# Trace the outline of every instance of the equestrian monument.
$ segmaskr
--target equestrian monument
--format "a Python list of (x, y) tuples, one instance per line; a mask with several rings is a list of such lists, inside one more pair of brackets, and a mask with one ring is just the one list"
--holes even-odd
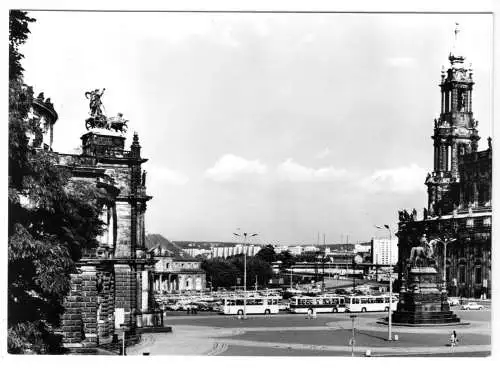
[(392, 320), (394, 324), (407, 325), (419, 325), (456, 324), (460, 323), (460, 319), (450, 309), (446, 291), (441, 284), (439, 274), (436, 268), (436, 263), (434, 255), (434, 247), (438, 240), (427, 241), (425, 233), (420, 239), (420, 245), (412, 247), (410, 257), (405, 263), (404, 271), (400, 293), (400, 298), (397, 310), (393, 313)]

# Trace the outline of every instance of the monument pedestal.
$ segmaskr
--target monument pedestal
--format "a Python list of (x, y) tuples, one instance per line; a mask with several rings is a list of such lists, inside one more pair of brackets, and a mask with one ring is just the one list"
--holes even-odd
[(392, 314), (392, 321), (397, 324), (412, 324), (416, 325), (423, 324), (449, 324), (460, 323), (460, 319), (450, 310), (446, 292), (438, 289), (439, 279), (439, 275), (434, 267), (414, 267), (409, 270), (406, 283), (401, 291), (397, 311)]

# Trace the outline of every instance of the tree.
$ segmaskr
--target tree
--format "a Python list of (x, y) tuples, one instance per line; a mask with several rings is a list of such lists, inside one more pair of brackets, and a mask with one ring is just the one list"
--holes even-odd
[[(23, 57), (18, 48), (26, 41), (29, 32), (28, 23), (35, 21), (22, 11), (10, 11), (9, 58), (9, 144), (8, 241), (8, 352), (13, 353), (61, 353), (60, 337), (55, 333), (63, 308), (63, 299), (69, 289), (69, 274), (75, 271), (75, 262), (82, 256), (82, 250), (95, 248), (97, 244), (96, 237), (102, 230), (99, 216), (101, 205), (109, 200), (106, 194), (85, 183), (71, 180), (71, 172), (57, 165), (57, 156), (53, 153), (35, 149), (37, 140), (41, 139), (42, 133), (39, 119), (29, 114), (33, 98), (33, 89), (23, 84), (22, 66), (20, 62)], [(34, 137), (35, 142), (30, 144), (29, 136)]]
[(247, 288), (255, 284), (256, 279), (259, 286), (266, 286), (273, 275), (272, 267), (269, 263), (263, 260), (258, 257), (250, 257), (247, 261)]
[(21, 65), (21, 61), (24, 56), (18, 50), (19, 46), (25, 43), (28, 37), (29, 32), (29, 23), (33, 22), (36, 20), (27, 16), (27, 13), (19, 10), (11, 10), (9, 20), (9, 79), (12, 80), (17, 79), (22, 76), (23, 69)]
[(256, 257), (258, 257), (264, 261), (270, 263), (276, 261), (276, 254), (274, 250), (274, 247), (270, 244), (262, 248), (256, 255)]
[(282, 252), (277, 255), (277, 260), (282, 262), (280, 266), (281, 271), (285, 270), (295, 264), (295, 259), (293, 255), (287, 250), (287, 251)]
[[(256, 275), (258, 281), (258, 285), (262, 286), (266, 286), (273, 273), (271, 265), (267, 262), (258, 257), (247, 257), (246, 267), (247, 271), (247, 281), (246, 283), (247, 289), (255, 285)], [(243, 284), (244, 274), (244, 255), (240, 254), (227, 259), (236, 267), (238, 274), (238, 278), (240, 278)]]
[(236, 266), (227, 260), (217, 258), (213, 259), (209, 259), (202, 262), (201, 267), (206, 273), (208, 279), (210, 279), (212, 283), (212, 287), (216, 288), (223, 287), (230, 287), (236, 285), (236, 279), (238, 274), (238, 270)]

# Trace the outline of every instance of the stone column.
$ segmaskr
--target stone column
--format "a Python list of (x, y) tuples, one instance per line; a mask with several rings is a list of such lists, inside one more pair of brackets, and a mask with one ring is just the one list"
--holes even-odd
[(112, 320), (114, 307), (113, 304), (113, 294), (110, 270), (102, 270), (98, 279), (98, 312), (97, 316), (99, 343), (106, 343), (112, 340), (113, 324), (109, 322)]
[(441, 113), (444, 113), (444, 93), (445, 92), (441, 91)]
[(445, 160), (445, 146), (443, 142), (440, 142), (439, 149), (440, 153), (439, 164), (439, 171), (444, 172), (445, 170), (446, 161)]
[(477, 207), (478, 205), (479, 199), (479, 195), (477, 182), (473, 182), (473, 207)]
[(109, 225), (108, 218), (109, 220), (108, 213), (108, 207), (104, 204), (99, 215), (99, 219), (104, 225), (102, 234), (97, 236), (97, 239), (100, 244), (108, 244), (108, 235)]
[(82, 298), (81, 294), (82, 288), (82, 280), (80, 274), (70, 274), (70, 289), (68, 294), (64, 299), (63, 306), (64, 304), (64, 312), (61, 318), (61, 327), (63, 339), (63, 346), (68, 347), (76, 347), (81, 346), (82, 334), (82, 318), (81, 314)]
[(149, 310), (149, 302), (148, 304), (149, 298), (150, 289), (149, 276), (149, 271), (143, 269), (142, 274), (142, 296), (141, 311), (144, 312), (148, 312)]
[(81, 308), (82, 312), (83, 328), (85, 336), (85, 340), (81, 342), (88, 346), (93, 346), (98, 344), (97, 323), (97, 309), (98, 305), (97, 284), (97, 275), (95, 266), (82, 266), (82, 306)]
[(116, 215), (116, 208), (117, 207), (113, 206), (109, 208), (109, 215), (108, 236), (108, 243), (107, 243), (109, 248), (114, 248), (114, 236), (116, 229), (115, 217)]
[(458, 150), (457, 143), (455, 142), (452, 143), (451, 158), (451, 168), (452, 174), (454, 177), (458, 177)]
[(130, 265), (115, 265), (115, 328), (120, 328), (120, 324), (124, 323), (131, 328), (135, 328), (135, 318), (133, 315), (136, 304), (135, 294), (136, 284), (135, 273)]
[(120, 258), (125, 258), (133, 256), (132, 249), (131, 222), (132, 212), (131, 205), (127, 202), (116, 202), (117, 222), (117, 235), (115, 253), (115, 257)]
[(444, 147), (444, 171), (449, 171), (450, 169), (449, 165), (448, 167), (449, 159), (449, 145), (445, 144)]

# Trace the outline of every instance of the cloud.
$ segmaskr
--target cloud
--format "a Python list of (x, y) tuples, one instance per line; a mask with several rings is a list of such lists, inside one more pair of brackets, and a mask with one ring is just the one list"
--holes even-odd
[(362, 180), (360, 185), (372, 193), (377, 192), (386, 192), (407, 193), (425, 190), (424, 183), (427, 172), (428, 171), (413, 163), (409, 166), (375, 171), (372, 175)]
[(187, 176), (180, 172), (169, 169), (165, 167), (158, 167), (150, 167), (148, 173), (147, 172), (148, 178), (148, 182), (151, 183), (150, 177), (156, 183), (164, 184), (177, 185), (182, 185), (186, 184), (189, 180)]
[(391, 57), (386, 60), (386, 61), (389, 66), (400, 68), (411, 68), (416, 67), (417, 63), (415, 59), (410, 57)]
[(331, 166), (316, 169), (304, 166), (293, 161), (294, 160), (290, 158), (279, 165), (277, 171), (281, 179), (297, 182), (331, 181), (334, 181), (346, 177), (348, 174), (345, 169), (337, 169)]
[(254, 174), (261, 175), (267, 173), (267, 167), (258, 160), (250, 160), (231, 154), (226, 154), (220, 158), (214, 165), (214, 166), (206, 170), (205, 175), (206, 177), (219, 182), (230, 181), (234, 180), (239, 176), (243, 174), (249, 175)]
[(320, 159), (326, 158), (331, 152), (329, 148), (326, 148), (316, 154), (315, 157), (315, 158)]

